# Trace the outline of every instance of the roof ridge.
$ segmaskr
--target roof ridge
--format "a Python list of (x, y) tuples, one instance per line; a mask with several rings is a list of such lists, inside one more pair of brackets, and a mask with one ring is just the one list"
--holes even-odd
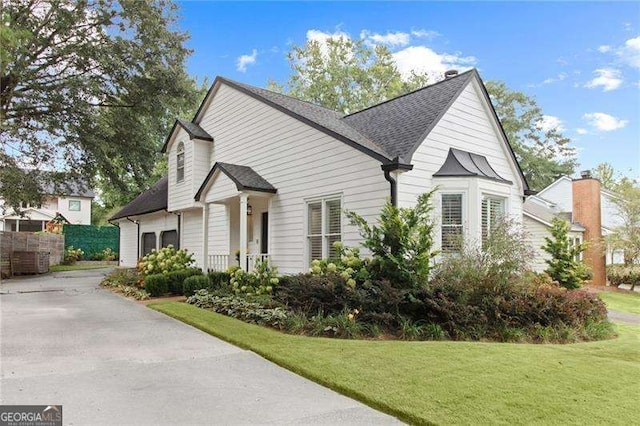
[(376, 104), (370, 106), (363, 109), (343, 116), (342, 119), (347, 118), (368, 110), (375, 108), (379, 106), (416, 93), (424, 90), (432, 88), (442, 83), (451, 81), (460, 78), (458, 77), (466, 76), (474, 71), (478, 72), (475, 67), (469, 70), (450, 78), (446, 78), (430, 85), (425, 86), (395, 97), (386, 100)]

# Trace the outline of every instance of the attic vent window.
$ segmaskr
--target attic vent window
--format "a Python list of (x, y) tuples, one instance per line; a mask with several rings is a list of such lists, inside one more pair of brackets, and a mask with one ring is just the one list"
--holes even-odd
[(176, 182), (182, 182), (184, 179), (184, 167), (185, 159), (184, 161), (185, 154), (184, 143), (180, 142), (177, 149), (176, 160)]

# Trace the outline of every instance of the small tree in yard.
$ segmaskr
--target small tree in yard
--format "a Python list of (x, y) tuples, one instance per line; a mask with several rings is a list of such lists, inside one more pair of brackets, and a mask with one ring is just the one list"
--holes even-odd
[(563, 287), (570, 289), (579, 288), (590, 275), (585, 265), (579, 259), (581, 254), (585, 248), (585, 243), (574, 244), (568, 233), (570, 229), (570, 223), (559, 218), (554, 218), (552, 223), (551, 234), (552, 238), (545, 237), (546, 244), (541, 248), (551, 255), (551, 259), (547, 260), (548, 267), (545, 272), (550, 275), (553, 280), (557, 282)]
[(416, 206), (412, 208), (399, 208), (389, 203), (382, 209), (378, 225), (371, 225), (363, 218), (355, 212), (347, 211), (346, 214), (352, 224), (358, 227), (361, 235), (364, 239), (363, 246), (369, 249), (372, 254), (371, 271), (376, 278), (387, 279), (396, 287), (415, 287), (426, 283), (430, 272), (432, 259), (437, 253), (432, 250), (434, 242), (431, 199), (433, 192), (422, 194), (418, 199)]

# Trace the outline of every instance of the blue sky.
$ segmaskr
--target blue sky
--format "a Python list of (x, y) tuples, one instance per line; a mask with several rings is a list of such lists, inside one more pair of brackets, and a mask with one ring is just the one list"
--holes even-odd
[(512, 88), (534, 96), (546, 115), (545, 126), (559, 126), (577, 149), (581, 170), (606, 161), (625, 175), (640, 177), (640, 3), (580, 3), (576, 2), (556, 3), (463, 3), (459, 2), (413, 3), (327, 3), (323, 2), (301, 3), (261, 3), (199, 2), (181, 2), (180, 27), (191, 34), (189, 45), (194, 51), (188, 63), (189, 72), (200, 79), (220, 75), (263, 87), (269, 78), (285, 82), (290, 70), (285, 56), (291, 43), (302, 44), (309, 38), (321, 39), (327, 35), (346, 34), (353, 38), (365, 38), (371, 42), (387, 44), (393, 51), (400, 71), (417, 69), (439, 74), (443, 69), (477, 67), (484, 80), (503, 80)]

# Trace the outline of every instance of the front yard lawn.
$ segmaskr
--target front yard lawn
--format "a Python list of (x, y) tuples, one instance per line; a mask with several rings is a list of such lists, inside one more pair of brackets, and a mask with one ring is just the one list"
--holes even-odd
[(623, 312), (635, 314), (640, 314), (640, 293), (635, 293), (627, 292), (629, 293), (615, 292), (600, 292), (598, 295), (605, 303), (608, 309)]
[(618, 325), (619, 337), (613, 340), (565, 345), (543, 345), (467, 342), (426, 342), (345, 340), (287, 335), (274, 330), (250, 324), (179, 302), (159, 302), (148, 306), (239, 346), (251, 350), (292, 371), (411, 423), (449, 423), (629, 424), (637, 422), (637, 387), (640, 382), (640, 327)]
[(50, 267), (50, 272), (63, 272), (81, 270), (100, 269), (109, 268), (117, 265), (101, 264), (98, 265), (94, 264), (76, 264), (74, 265), (55, 265)]

